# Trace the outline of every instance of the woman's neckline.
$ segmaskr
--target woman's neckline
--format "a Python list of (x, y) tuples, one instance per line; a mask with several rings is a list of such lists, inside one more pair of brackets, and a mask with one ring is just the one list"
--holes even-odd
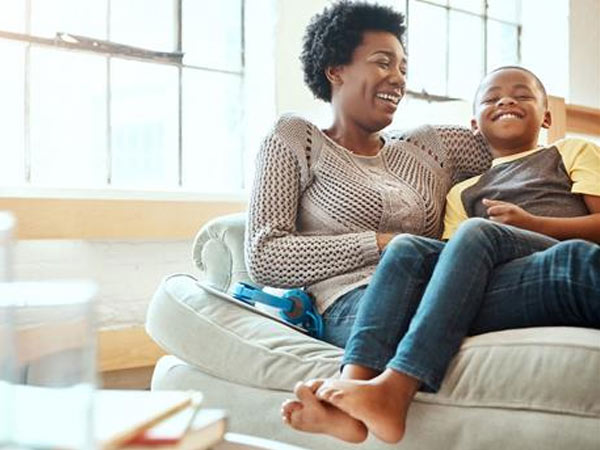
[(354, 152), (343, 146), (335, 141), (326, 133), (324, 129), (319, 129), (319, 131), (324, 137), (326, 141), (327, 141), (335, 147), (347, 153), (352, 157), (362, 159), (375, 159), (379, 158), (384, 150), (387, 146), (389, 141), (387, 137), (383, 131), (379, 135), (382, 144), (377, 153), (370, 155), (365, 155)]

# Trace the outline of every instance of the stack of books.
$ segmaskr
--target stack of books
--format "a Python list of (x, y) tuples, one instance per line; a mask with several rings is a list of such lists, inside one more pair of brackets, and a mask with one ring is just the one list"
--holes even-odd
[(120, 449), (139, 450), (152, 448), (158, 450), (182, 449), (189, 450), (202, 450), (210, 448), (222, 441), (227, 429), (227, 416), (224, 410), (201, 408), (201, 394), (194, 392), (170, 391), (98, 391), (95, 401), (96, 423), (96, 436), (99, 448), (106, 450)]

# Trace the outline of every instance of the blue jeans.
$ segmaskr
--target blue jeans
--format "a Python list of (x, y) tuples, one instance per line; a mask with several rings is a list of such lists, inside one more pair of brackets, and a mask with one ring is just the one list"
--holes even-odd
[(600, 327), (600, 246), (583, 240), (558, 241), (540, 234), (475, 218), (463, 223), (448, 243), (411, 235), (400, 235), (389, 243), (370, 283), (366, 289), (352, 291), (336, 301), (325, 313), (325, 339), (346, 348), (342, 364), (355, 364), (383, 371), (386, 367), (414, 376), (423, 382), (422, 390), (434, 392), (438, 390), (449, 363), (458, 350), (465, 336), (506, 329), (537, 326), (562, 326)]

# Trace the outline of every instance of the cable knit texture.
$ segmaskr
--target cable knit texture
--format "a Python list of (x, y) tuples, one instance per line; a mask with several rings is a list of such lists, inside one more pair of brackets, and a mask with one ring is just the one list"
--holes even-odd
[(315, 296), (318, 309), (322, 312), (343, 294), (356, 287), (367, 284), (379, 259), (376, 232), (410, 233), (439, 238), (441, 233), (445, 197), (451, 185), (461, 179), (481, 173), (490, 166), (491, 156), (483, 139), (465, 128), (454, 126), (425, 126), (405, 132), (384, 133), (385, 142), (377, 156), (369, 157), (356, 155), (335, 143), (313, 124), (298, 116), (283, 115), (265, 140), (257, 157), (256, 173), (250, 203), (246, 236), (246, 262), (251, 278), (260, 284), (284, 288), (304, 286)]

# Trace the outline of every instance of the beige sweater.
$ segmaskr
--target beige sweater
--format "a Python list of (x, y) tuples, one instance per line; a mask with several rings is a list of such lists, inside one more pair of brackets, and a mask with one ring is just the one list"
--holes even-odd
[(252, 280), (264, 285), (286, 288), (304, 286), (315, 296), (318, 309), (322, 312), (343, 294), (368, 282), (380, 257), (376, 241), (376, 232), (409, 233), (437, 238), (441, 235), (445, 196), (452, 185), (461, 179), (481, 173), (489, 167), (491, 158), (483, 139), (475, 136), (466, 128), (451, 126), (424, 126), (410, 131), (384, 133), (385, 143), (376, 157), (357, 156), (335, 143), (313, 124), (297, 116), (283, 115), (266, 138), (257, 158), (256, 174), (250, 201), (246, 237), (246, 263)]

